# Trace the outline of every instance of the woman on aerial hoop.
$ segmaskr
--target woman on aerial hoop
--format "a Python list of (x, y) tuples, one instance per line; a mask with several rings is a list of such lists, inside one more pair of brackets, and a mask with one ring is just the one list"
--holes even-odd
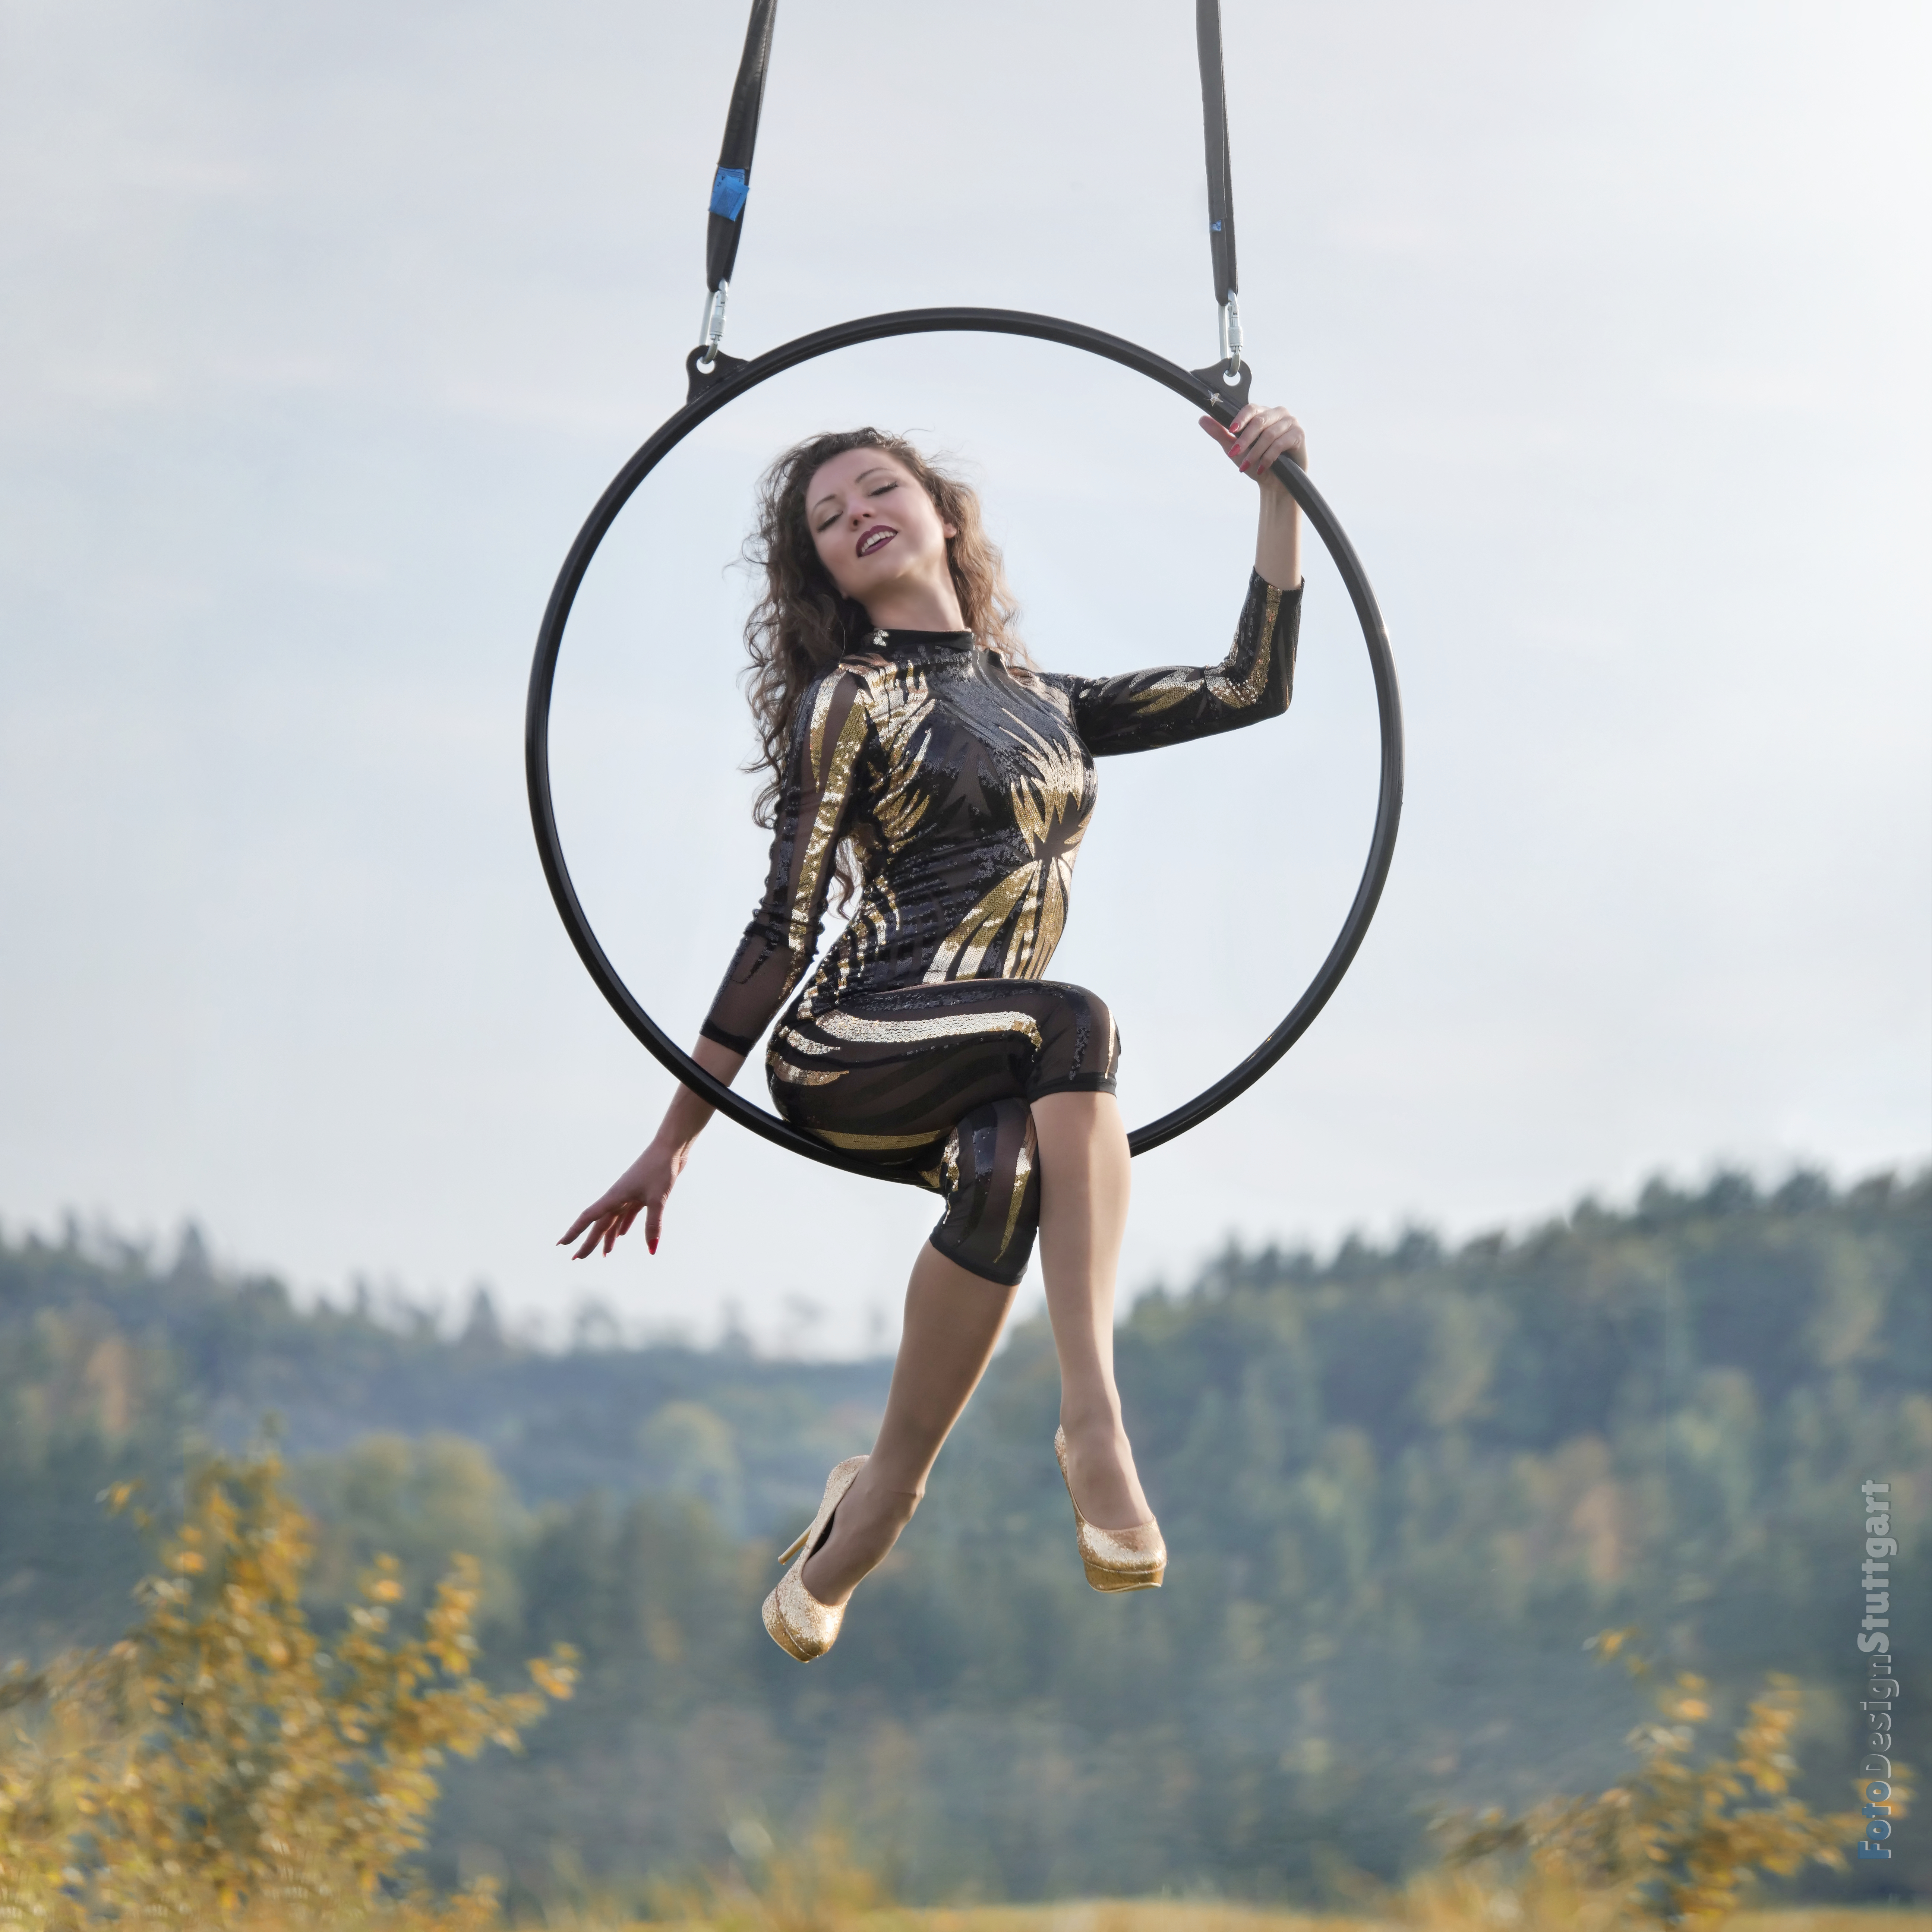
[[(728, 1084), (812, 962), (832, 880), (860, 895), (850, 923), (773, 1028), (765, 1059), (773, 1100), (785, 1120), (829, 1144), (904, 1171), (944, 1198), (946, 1211), (911, 1270), (899, 1351), (874, 1450), (839, 1463), (763, 1614), (770, 1634), (801, 1661), (831, 1648), (850, 1594), (910, 1521), (941, 1445), (982, 1374), (1037, 1235), (1063, 1389), (1056, 1446), (1088, 1582), (1105, 1592), (1159, 1587), (1166, 1551), (1137, 1477), (1112, 1369), (1114, 1284), (1130, 1190), (1129, 1143), (1114, 1094), (1120, 1040), (1106, 1004), (1084, 988), (1042, 979), (1064, 927), (1072, 864), (1096, 794), (1092, 758), (1174, 744), (1279, 716), (1289, 700), (1300, 601), (1298, 508), (1271, 465), (1306, 460), (1303, 431), (1287, 411), (1248, 404), (1224, 428), (1201, 422), (1262, 492), (1256, 563), (1230, 653), (1219, 665), (1089, 678), (1040, 672), (1010, 628), (1016, 610), (974, 494), (899, 439), (868, 429), (816, 438), (785, 453), (764, 478), (758, 541), (766, 586), (747, 626), (753, 702), (768, 778), (759, 813), (775, 832), (765, 891), (701, 1030), (697, 1062)], [(650, 1147), (562, 1238), (608, 1252), (641, 1212), (655, 1252), (667, 1199), (712, 1108), (680, 1087)]]

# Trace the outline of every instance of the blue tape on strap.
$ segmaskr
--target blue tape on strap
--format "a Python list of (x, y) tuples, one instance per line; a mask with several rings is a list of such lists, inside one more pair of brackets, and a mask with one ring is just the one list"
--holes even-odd
[(745, 169), (720, 167), (717, 170), (709, 206), (710, 212), (735, 221), (739, 217), (747, 200), (748, 190), (747, 172)]

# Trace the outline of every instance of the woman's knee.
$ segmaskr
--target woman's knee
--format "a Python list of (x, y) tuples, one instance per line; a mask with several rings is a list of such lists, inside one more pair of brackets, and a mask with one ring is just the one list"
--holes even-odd
[(1120, 1047), (1119, 1034), (1109, 1006), (1103, 999), (1085, 988), (1061, 982), (1040, 988), (1052, 995), (1041, 1027), (1041, 1043), (1028, 1088), (1029, 1100), (1059, 1092), (1114, 1092)]
[(1006, 1098), (977, 1108), (960, 1120), (948, 1140), (940, 1166), (941, 1186), (947, 1202), (946, 1213), (931, 1238), (934, 1246), (956, 1264), (988, 1280), (1010, 1287), (1021, 1280), (1030, 1259), (1038, 1224), (1039, 1184), (1036, 1135), (1030, 1108), (1024, 1100)]

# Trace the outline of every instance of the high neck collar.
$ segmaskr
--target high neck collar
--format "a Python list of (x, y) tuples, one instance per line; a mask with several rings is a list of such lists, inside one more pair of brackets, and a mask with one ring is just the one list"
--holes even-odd
[(871, 647), (890, 656), (902, 656), (922, 652), (966, 652), (974, 647), (974, 634), (970, 631), (944, 632), (897, 628), (875, 628), (870, 634)]

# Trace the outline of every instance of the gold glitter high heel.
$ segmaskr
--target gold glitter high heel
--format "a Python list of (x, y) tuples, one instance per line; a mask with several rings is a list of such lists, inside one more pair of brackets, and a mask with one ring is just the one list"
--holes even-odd
[(838, 1637), (846, 1606), (824, 1605), (812, 1596), (802, 1582), (802, 1570), (828, 1532), (832, 1516), (868, 1458), (862, 1454), (839, 1462), (829, 1474), (819, 1510), (806, 1531), (777, 1559), (782, 1564), (796, 1559), (765, 1600), (761, 1610), (764, 1626), (776, 1642), (799, 1661), (810, 1661), (828, 1652)]
[(1077, 1544), (1088, 1582), (1095, 1590), (1108, 1593), (1162, 1588), (1166, 1562), (1166, 1547), (1156, 1521), (1124, 1529), (1108, 1530), (1095, 1527), (1085, 1520), (1072, 1493), (1064, 1430), (1056, 1429), (1054, 1450), (1076, 1517)]

